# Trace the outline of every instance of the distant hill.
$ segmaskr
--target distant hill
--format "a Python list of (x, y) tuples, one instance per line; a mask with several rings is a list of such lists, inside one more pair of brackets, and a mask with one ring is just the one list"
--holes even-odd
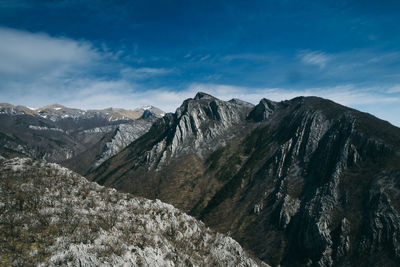
[(89, 170), (96, 167), (102, 162), (117, 153), (148, 130), (154, 121), (163, 116), (164, 112), (155, 107), (149, 106), (134, 110), (128, 110), (111, 108), (102, 110), (82, 110), (70, 108), (56, 104), (35, 109), (7, 104), (0, 104), (0, 156), (6, 158), (17, 156), (27, 156), (53, 162), (61, 163), (83, 174)]

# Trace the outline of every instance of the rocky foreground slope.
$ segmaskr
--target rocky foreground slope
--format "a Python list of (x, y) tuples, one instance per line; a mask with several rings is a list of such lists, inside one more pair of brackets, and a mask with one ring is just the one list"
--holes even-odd
[(245, 247), (269, 264), (285, 266), (397, 266), (400, 258), (400, 129), (370, 115), (353, 110), (324, 99), (313, 97), (300, 97), (287, 101), (275, 102), (264, 99), (256, 106), (237, 100), (222, 101), (204, 93), (198, 93), (195, 98), (186, 100), (175, 113), (168, 114), (156, 122), (149, 131), (111, 159), (106, 161), (90, 174), (90, 178), (99, 183), (150, 198), (157, 198), (174, 205), (205, 221), (207, 225), (225, 233), (229, 233)]
[(45, 163), (27, 158), (15, 158), (10, 160), (0, 160), (0, 266), (134, 266), (267, 266), (261, 262), (257, 262), (246, 254), (238, 243), (231, 238), (210, 230), (202, 223), (169, 205), (157, 200), (153, 201), (135, 197), (129, 194), (119, 193), (114, 189), (109, 189), (90, 182), (81, 176), (53, 163)]

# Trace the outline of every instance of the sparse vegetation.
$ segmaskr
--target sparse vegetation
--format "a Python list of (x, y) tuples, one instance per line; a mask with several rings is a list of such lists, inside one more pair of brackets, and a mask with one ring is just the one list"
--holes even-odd
[(160, 265), (177, 266), (214, 263), (218, 266), (251, 266), (257, 264), (247, 256), (236, 242), (229, 238), (213, 232), (193, 218), (158, 200), (152, 201), (134, 197), (88, 182), (82, 177), (55, 164), (47, 164), (26, 158), (16, 159), (0, 162), (0, 249), (1, 253), (0, 266), (57, 265), (76, 265), (91, 266), (106, 265), (110, 266), (123, 264), (151, 266)]

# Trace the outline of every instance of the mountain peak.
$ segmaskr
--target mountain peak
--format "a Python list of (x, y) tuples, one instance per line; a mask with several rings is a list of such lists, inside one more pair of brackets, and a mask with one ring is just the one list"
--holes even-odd
[(214, 99), (216, 98), (211, 95), (203, 92), (198, 92), (195, 97), (194, 100), (205, 99)]
[(262, 121), (270, 117), (270, 116), (275, 110), (277, 106), (277, 103), (272, 101), (265, 98), (263, 98), (255, 107), (250, 113), (248, 117), (249, 118), (253, 119), (255, 121)]
[(50, 109), (61, 109), (65, 108), (63, 109), (68, 108), (60, 104), (56, 103), (53, 104), (41, 107), (40, 109), (39, 107), (39, 110)]

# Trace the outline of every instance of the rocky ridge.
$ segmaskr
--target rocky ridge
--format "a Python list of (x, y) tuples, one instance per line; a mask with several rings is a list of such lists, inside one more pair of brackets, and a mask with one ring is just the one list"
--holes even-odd
[(153, 266), (268, 266), (253, 259), (231, 238), (210, 230), (202, 223), (169, 205), (157, 200), (153, 201), (135, 197), (129, 194), (118, 193), (115, 189), (109, 189), (87, 181), (85, 178), (53, 163), (46, 163), (27, 158), (16, 158), (0, 161), (0, 251), (0, 266), (23, 266), (27, 265), (46, 266), (120, 266), (124, 265)]
[(151, 168), (158, 168), (169, 158), (183, 156), (191, 153), (195, 153), (201, 158), (210, 151), (215, 150), (216, 147), (223, 146), (226, 141), (230, 139), (233, 135), (234, 128), (239, 125), (244, 113), (253, 107), (252, 104), (242, 101), (241, 102), (233, 100), (229, 102), (222, 101), (204, 93), (199, 92), (194, 99), (188, 99), (178, 108), (174, 114), (169, 113), (163, 121), (159, 121), (158, 124), (168, 125), (170, 131), (146, 154), (146, 160)]
[(168, 114), (146, 133), (113, 158), (104, 163), (89, 176), (99, 183), (151, 198), (159, 198), (163, 201), (171, 203), (205, 221), (207, 225), (232, 236), (261, 259), (273, 265), (336, 266), (358, 265), (381, 266), (395, 266), (399, 259), (399, 203), (400, 129), (370, 115), (353, 110), (324, 99), (313, 97), (300, 97), (287, 101), (275, 102), (264, 99), (255, 107), (236, 100), (222, 101), (200, 92), (195, 98), (186, 100), (174, 114)]

